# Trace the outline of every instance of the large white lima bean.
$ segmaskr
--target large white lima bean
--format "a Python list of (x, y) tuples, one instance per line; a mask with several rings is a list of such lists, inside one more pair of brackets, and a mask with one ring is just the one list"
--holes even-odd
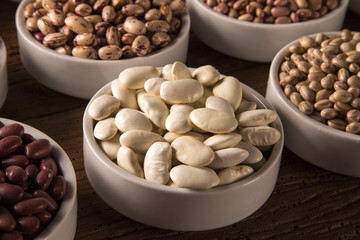
[[(238, 79), (231, 77), (221, 77), (216, 69), (209, 65), (195, 69), (193, 76), (187, 66), (180, 62), (166, 65), (162, 70), (149, 66), (132, 67), (123, 71), (119, 75), (111, 84), (112, 95), (103, 96), (95, 99), (89, 109), (94, 109), (101, 113), (91, 114), (99, 120), (94, 129), (94, 135), (100, 142), (100, 146), (110, 159), (117, 159), (118, 165), (128, 172), (151, 182), (163, 185), (173, 185), (179, 187), (198, 189), (207, 189), (217, 186), (221, 181), (222, 185), (231, 183), (247, 176), (260, 167), (254, 165), (265, 159), (258, 147), (268, 147), (274, 144), (279, 140), (280, 134), (277, 129), (267, 126), (277, 119), (276, 113), (267, 109), (256, 109), (256, 103), (245, 100), (242, 106), (242, 86)], [(195, 76), (203, 81), (208, 87), (204, 86)], [(238, 165), (243, 162), (252, 166)], [(100, 106), (105, 106), (105, 110), (101, 112)], [(126, 102), (125, 107), (119, 103)], [(98, 133), (103, 128), (102, 134)], [(171, 175), (172, 184), (169, 180)]]
[(155, 183), (162, 184), (166, 184), (169, 179), (169, 173), (171, 165), (172, 149), (170, 144), (166, 142), (154, 142), (150, 147), (146, 153), (144, 161), (144, 169), (145, 179)]

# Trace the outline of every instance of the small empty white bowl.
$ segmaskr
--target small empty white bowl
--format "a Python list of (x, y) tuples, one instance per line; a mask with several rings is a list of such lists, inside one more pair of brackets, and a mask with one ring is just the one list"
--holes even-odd
[(64, 150), (52, 139), (48, 136), (42, 132), (24, 123), (4, 118), (0, 118), (0, 122), (6, 125), (16, 123), (21, 124), (24, 128), (24, 132), (32, 135), (36, 139), (41, 139), (43, 138), (49, 140), (52, 146), (52, 157), (57, 161), (59, 170), (64, 177), (66, 181), (66, 193), (56, 214), (48, 225), (37, 235), (35, 239), (64, 240), (69, 240), (74, 238), (76, 232), (77, 220), (77, 182), (76, 177), (73, 166), (69, 158)]
[(238, 58), (251, 61), (270, 62), (279, 50), (289, 42), (294, 40), (302, 36), (318, 32), (333, 31), (337, 31), (341, 29), (348, 6), (349, 0), (342, 0), (339, 7), (320, 18), (297, 23), (283, 24), (267, 24), (242, 21), (235, 19), (219, 13), (213, 10), (200, 0), (189, 0), (187, 3), (191, 19), (191, 29), (199, 39), (212, 48), (227, 55)]
[[(271, 64), (268, 83), (267, 82), (266, 98), (274, 107), (280, 116), (284, 129), (285, 146), (301, 158), (321, 168), (337, 173), (351, 176), (360, 177), (360, 163), (359, 159), (360, 153), (360, 135), (353, 134), (338, 130), (328, 126), (315, 120), (301, 112), (287, 97), (280, 86), (278, 77), (279, 69), (284, 58), (288, 51), (289, 46), (299, 41), (295, 40), (280, 50), (273, 60)], [(340, 35), (340, 32), (324, 32), (328, 35), (333, 34)]]
[(2, 107), (6, 99), (8, 91), (8, 84), (7, 65), (7, 52), (5, 44), (1, 37), (0, 38), (0, 108)]
[[(94, 122), (88, 113), (91, 102), (98, 97), (111, 91), (109, 83), (99, 90), (90, 101), (84, 113), (83, 120), (83, 149), (85, 170), (89, 181), (96, 192), (107, 204), (120, 213), (136, 221), (152, 226), (165, 229), (185, 231), (198, 231), (218, 228), (232, 224), (245, 218), (253, 213), (262, 206), (272, 193), (276, 183), (280, 164), (283, 145), (283, 137), (274, 145), (266, 163), (257, 171), (245, 179), (231, 184), (206, 190), (194, 190), (172, 187), (153, 183), (128, 173), (108, 158), (98, 145), (93, 133)], [(273, 109), (271, 105), (256, 91), (243, 84), (243, 98), (257, 103), (259, 108)], [(279, 117), (272, 125), (282, 134), (282, 127)]]
[(18, 7), (16, 14), (16, 25), (21, 59), (24, 66), (29, 73), (37, 80), (44, 85), (56, 91), (79, 98), (90, 99), (96, 92), (99, 89), (111, 80), (116, 78), (121, 70), (131, 67), (144, 65), (163, 66), (170, 62), (181, 61), (186, 63), (189, 36), (190, 32), (190, 16), (187, 14), (182, 17), (182, 27), (175, 40), (167, 46), (151, 54), (145, 56), (126, 59), (112, 60), (95, 60), (83, 59), (60, 54), (44, 46), (35, 39), (25, 26), (24, 9), (33, 0), (23, 0)]

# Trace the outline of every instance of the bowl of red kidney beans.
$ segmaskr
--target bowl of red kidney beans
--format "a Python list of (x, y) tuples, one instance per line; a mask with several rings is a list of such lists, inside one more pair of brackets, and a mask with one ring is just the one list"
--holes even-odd
[(0, 118), (0, 239), (10, 239), (14, 240), (29, 239), (73, 239), (76, 231), (77, 207), (76, 184), (76, 178), (72, 163), (64, 150), (52, 139), (42, 132), (26, 124), (8, 119)]

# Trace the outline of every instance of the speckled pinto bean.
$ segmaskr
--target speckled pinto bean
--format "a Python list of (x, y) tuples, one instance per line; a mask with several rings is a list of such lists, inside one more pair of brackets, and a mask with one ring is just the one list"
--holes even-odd
[(50, 33), (45, 36), (42, 41), (43, 45), (50, 48), (56, 48), (65, 44), (67, 40), (67, 36), (63, 33), (59, 32), (55, 33)]
[[(175, 39), (180, 30), (181, 24), (181, 16), (186, 15), (186, 6), (184, 0), (169, 0), (163, 1), (137, 0), (133, 1), (115, 0), (91, 0), (87, 1), (83, 0), (44, 0), (44, 4), (42, 1), (36, 1), (27, 5), (24, 11), (26, 28), (30, 31), (35, 38), (45, 46), (52, 49), (61, 54), (70, 55), (75, 57), (98, 60), (116, 60), (122, 58), (129, 58), (139, 56), (143, 56), (167, 46), (172, 41)], [(136, 41), (137, 45), (132, 43), (138, 35), (145, 35), (148, 39), (141, 37)], [(84, 37), (85, 34), (93, 34), (96, 38), (86, 39), (89, 37)], [(120, 50), (112, 45), (121, 46), (121, 52)], [(61, 33), (66, 34), (66, 39)], [(162, 34), (165, 32), (172, 35)]]
[(76, 57), (90, 59), (97, 59), (98, 55), (96, 50), (92, 47), (88, 46), (77, 46), (72, 49), (72, 55)]
[[(66, 192), (66, 182), (63, 176), (59, 174), (59, 171), (56, 159), (51, 157), (52, 149), (50, 141), (46, 139), (36, 139), (31, 135), (24, 132), (24, 127), (20, 124), (11, 124), (5, 125), (0, 122), (0, 132), (2, 135), (0, 138), (0, 151), (3, 155), (0, 158), (0, 239), (22, 240), (23, 239), (34, 239), (51, 220), (58, 210)], [(2, 147), (7, 150), (2, 150)]]
[(150, 40), (144, 35), (140, 35), (136, 37), (132, 43), (131, 47), (135, 54), (139, 56), (143, 56), (148, 55), (146, 54), (150, 52)]
[(103, 60), (113, 60), (120, 59), (122, 55), (122, 49), (117, 45), (107, 45), (109, 46), (105, 46), (99, 49), (98, 52), (99, 57)]
[[(274, 111), (267, 109), (257, 109), (257, 104), (243, 99), (241, 83), (233, 76), (222, 77), (216, 68), (209, 65), (202, 66), (192, 71), (183, 63), (175, 62), (165, 66), (160, 70), (152, 66), (141, 66), (128, 68), (120, 72), (119, 77), (111, 82), (111, 92), (93, 99), (89, 105), (87, 112), (94, 121), (93, 133), (99, 145), (110, 160), (116, 162), (118, 166), (130, 174), (158, 184), (194, 189), (206, 189), (239, 181), (255, 172), (262, 166), (259, 162), (266, 162), (265, 155), (261, 151), (267, 151), (281, 138), (281, 133), (271, 125), (277, 119), (277, 115)], [(110, 150), (104, 148), (111, 139), (115, 139)], [(357, 118), (357, 113), (351, 113), (348, 118)]]
[(93, 32), (93, 28), (91, 24), (92, 23), (90, 23), (80, 16), (76, 16), (72, 15), (74, 16), (68, 16), (64, 21), (67, 27), (68, 27), (74, 32), (77, 34), (87, 33), (91, 33)]
[[(359, 64), (355, 56), (360, 56), (359, 49), (355, 50), (358, 43), (358, 33), (353, 33), (346, 29), (342, 29), (340, 36), (332, 35), (327, 36), (323, 33), (319, 33), (314, 37), (304, 36), (300, 38), (298, 43), (289, 48), (289, 53), (285, 58), (282, 64), (279, 72), (280, 84), (284, 89), (285, 94), (289, 97), (290, 101), (298, 107), (300, 111), (331, 127), (351, 133), (356, 134), (360, 133), (359, 129), (356, 127), (360, 120), (347, 117), (347, 115), (354, 111), (359, 111), (359, 105), (352, 105), (351, 103), (359, 98), (360, 92)], [(302, 74), (290, 74), (296, 70)], [(291, 82), (286, 80), (291, 78)]]

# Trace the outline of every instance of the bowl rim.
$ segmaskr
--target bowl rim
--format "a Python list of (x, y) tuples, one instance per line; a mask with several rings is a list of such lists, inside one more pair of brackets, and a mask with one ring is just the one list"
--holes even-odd
[(0, 117), (0, 121), (6, 125), (10, 124), (15, 123), (21, 124), (25, 129), (25, 133), (29, 133), (37, 139), (42, 138), (49, 140), (52, 146), (53, 150), (52, 154), (56, 155), (64, 161), (57, 162), (67, 183), (67, 190), (65, 195), (61, 203), (60, 207), (51, 221), (35, 238), (52, 236), (54, 230), (59, 228), (68, 220), (68, 216), (71, 215), (72, 211), (77, 211), (77, 181), (75, 172), (72, 163), (70, 159), (62, 147), (49, 136), (43, 132), (25, 123), (10, 119)]
[(4, 71), (5, 66), (6, 68), (7, 58), (7, 51), (5, 43), (1, 36), (0, 37), (0, 72)]
[[(97, 91), (89, 101), (83, 115), (83, 136), (84, 144), (87, 144), (96, 158), (102, 162), (106, 166), (108, 170), (113, 172), (130, 182), (156, 191), (167, 192), (172, 194), (187, 195), (194, 195), (198, 196), (218, 194), (225, 194), (226, 192), (235, 191), (256, 181), (263, 175), (270, 171), (278, 161), (281, 161), (282, 150), (284, 145), (284, 133), (282, 124), (280, 118), (278, 117), (273, 124), (276, 129), (280, 131), (281, 135), (280, 139), (273, 147), (272, 151), (264, 165), (253, 174), (246, 178), (237, 182), (204, 190), (200, 190), (183, 188), (179, 188), (153, 183), (133, 175), (120, 167), (106, 156), (104, 152), (100, 148), (95, 139), (92, 131), (93, 125), (93, 119), (89, 116), (88, 111), (90, 103), (98, 96), (109, 93), (112, 81), (111, 81)], [(272, 105), (261, 95), (253, 89), (245, 84), (241, 83), (243, 91), (243, 97), (248, 95), (260, 102), (262, 108), (267, 108), (275, 111)], [(191, 71), (195, 68), (188, 67)], [(225, 76), (221, 74), (221, 78)], [(86, 161), (84, 157), (84, 162)]]
[[(269, 72), (269, 83), (273, 86), (279, 101), (281, 100), (282, 106), (286, 108), (286, 114), (294, 114), (299, 121), (303, 121), (306, 125), (317, 129), (326, 134), (336, 136), (334, 137), (345, 139), (349, 141), (360, 141), (360, 135), (345, 132), (331, 127), (327, 125), (317, 121), (316, 120), (301, 112), (286, 96), (281, 88), (279, 83), (278, 72), (280, 65), (284, 58), (287, 53), (289, 53), (289, 48), (290, 46), (299, 42), (299, 39), (296, 39), (285, 46), (276, 54), (271, 64)], [(333, 31), (329, 32), (323, 32), (324, 34), (329, 35), (340, 35), (341, 31)], [(307, 35), (307, 36), (314, 37), (317, 33)]]
[(18, 34), (18, 37), (22, 37), (25, 41), (33, 47), (45, 54), (48, 54), (52, 56), (60, 59), (64, 61), (72, 61), (76, 63), (92, 64), (97, 65), (115, 64), (119, 64), (124, 61), (128, 64), (139, 64), (139, 61), (149, 61), (155, 59), (159, 57), (159, 55), (167, 54), (172, 48), (176, 48), (179, 44), (187, 39), (187, 35), (190, 31), (190, 27), (191, 23), (190, 16), (188, 12), (181, 17), (182, 24), (176, 38), (167, 46), (147, 55), (141, 57), (125, 58), (121, 58), (117, 60), (111, 60), (89, 59), (79, 58), (72, 56), (61, 54), (52, 49), (46, 47), (34, 38), (31, 34), (25, 27), (24, 20), (25, 22), (24, 12), (25, 6), (34, 0), (23, 0), (17, 8), (15, 16), (15, 23)]
[(287, 30), (292, 29), (297, 26), (303, 25), (308, 22), (310, 25), (314, 25), (326, 23), (327, 20), (338, 14), (344, 10), (346, 11), (350, 0), (341, 0), (339, 6), (335, 9), (321, 17), (302, 22), (293, 23), (287, 24), (271, 24), (257, 23), (238, 20), (217, 12), (210, 8), (205, 3), (200, 0), (188, 0), (196, 4), (195, 8), (199, 6), (199, 11), (201, 9), (216, 18), (221, 18), (218, 20), (223, 20), (230, 24), (237, 24), (242, 25), (246, 27), (262, 30), (266, 29), (270, 30), (279, 29), (283, 29)]

